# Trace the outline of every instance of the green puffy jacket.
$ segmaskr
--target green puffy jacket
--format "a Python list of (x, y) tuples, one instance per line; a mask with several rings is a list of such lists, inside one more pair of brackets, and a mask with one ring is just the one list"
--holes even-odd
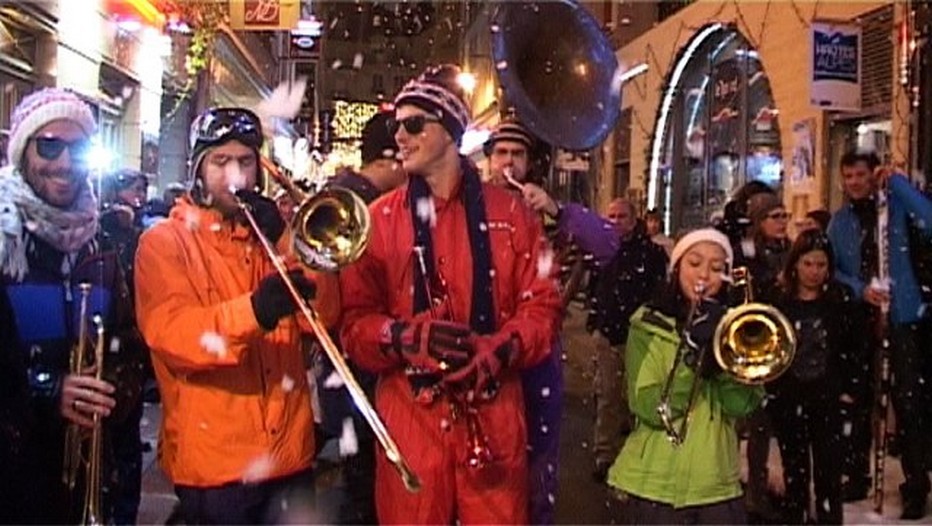
[[(701, 383), (697, 394), (684, 443), (676, 448), (668, 439), (657, 411), (663, 389), (681, 342), (673, 319), (647, 307), (641, 307), (632, 317), (625, 355), (630, 407), (637, 419), (636, 426), (609, 472), (608, 482), (612, 486), (640, 498), (672, 505), (676, 508), (715, 503), (738, 497), (742, 494), (739, 479), (739, 448), (734, 423), (735, 419), (749, 414), (758, 406), (764, 395), (763, 388), (741, 385), (724, 374)], [(691, 368), (681, 365), (676, 373), (671, 392), (671, 403), (677, 430), (687, 404), (694, 376)]]

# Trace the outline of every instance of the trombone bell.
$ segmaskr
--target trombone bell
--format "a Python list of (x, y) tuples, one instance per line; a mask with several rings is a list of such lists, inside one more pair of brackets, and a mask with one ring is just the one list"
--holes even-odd
[(713, 351), (718, 364), (737, 381), (749, 385), (760, 385), (774, 380), (783, 374), (791, 365), (796, 353), (796, 338), (794, 330), (789, 321), (780, 311), (769, 305), (758, 303), (747, 303), (728, 311), (717, 327), (713, 342)]
[(354, 192), (338, 187), (329, 187), (306, 199), (299, 205), (293, 221), (295, 251), (303, 263), (312, 269), (329, 272), (334, 272), (358, 259), (367, 247), (370, 229), (370, 217), (366, 204)]

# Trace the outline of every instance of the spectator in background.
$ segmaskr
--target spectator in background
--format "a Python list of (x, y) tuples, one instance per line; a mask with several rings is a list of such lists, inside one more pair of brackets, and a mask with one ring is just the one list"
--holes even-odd
[(807, 230), (815, 229), (824, 233), (827, 231), (829, 223), (831, 219), (831, 213), (823, 209), (818, 209), (807, 212), (806, 216), (797, 223), (797, 233), (800, 234)]
[(671, 254), (674, 243), (673, 239), (666, 235), (663, 230), (663, 219), (659, 210), (655, 208), (647, 211), (644, 217), (644, 221), (647, 235), (654, 243), (663, 247), (668, 257)]

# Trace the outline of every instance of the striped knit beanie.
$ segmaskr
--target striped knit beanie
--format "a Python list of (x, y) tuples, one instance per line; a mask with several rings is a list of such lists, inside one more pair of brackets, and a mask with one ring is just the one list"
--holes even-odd
[(517, 119), (509, 118), (500, 122), (495, 128), (487, 141), (492, 145), (499, 141), (508, 141), (519, 142), (523, 144), (529, 149), (533, 146), (535, 139), (527, 129)]
[(461, 71), (458, 66), (450, 64), (429, 67), (417, 78), (407, 83), (396, 97), (394, 103), (396, 108), (406, 104), (413, 105), (435, 115), (440, 118), (440, 123), (458, 145), (470, 121), (470, 111), (465, 100), (465, 93), (456, 80)]
[(77, 124), (88, 136), (92, 136), (96, 131), (96, 122), (89, 106), (84, 101), (71, 91), (59, 88), (45, 88), (27, 95), (14, 110), (11, 117), (11, 128), (7, 153), (7, 158), (11, 164), (20, 167), (28, 141), (40, 129), (50, 122), (57, 120), (68, 120)]

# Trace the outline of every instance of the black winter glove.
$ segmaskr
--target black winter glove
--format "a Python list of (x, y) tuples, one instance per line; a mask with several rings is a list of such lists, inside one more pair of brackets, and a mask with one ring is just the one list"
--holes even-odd
[[(260, 282), (256, 290), (252, 293), (251, 300), (254, 313), (261, 327), (267, 331), (273, 330), (277, 326), (279, 319), (292, 314), (296, 311), (297, 306), (280, 275), (275, 274), (266, 277)], [(289, 277), (302, 297), (306, 299), (313, 299), (316, 292), (316, 285), (299, 270), (293, 270), (288, 272)]]
[[(705, 299), (697, 306), (690, 325), (684, 329), (684, 342), (687, 347), (687, 353), (684, 361), (691, 367), (695, 369), (700, 376), (707, 378), (714, 376), (721, 370), (714, 356), (712, 348), (714, 334), (719, 323), (727, 310), (726, 306), (715, 300)], [(698, 363), (700, 354), (703, 354), (702, 363)]]
[(274, 245), (280, 239), (285, 229), (285, 223), (274, 201), (251, 190), (238, 190), (234, 195), (249, 206), (256, 221), (261, 231), (270, 242)]

